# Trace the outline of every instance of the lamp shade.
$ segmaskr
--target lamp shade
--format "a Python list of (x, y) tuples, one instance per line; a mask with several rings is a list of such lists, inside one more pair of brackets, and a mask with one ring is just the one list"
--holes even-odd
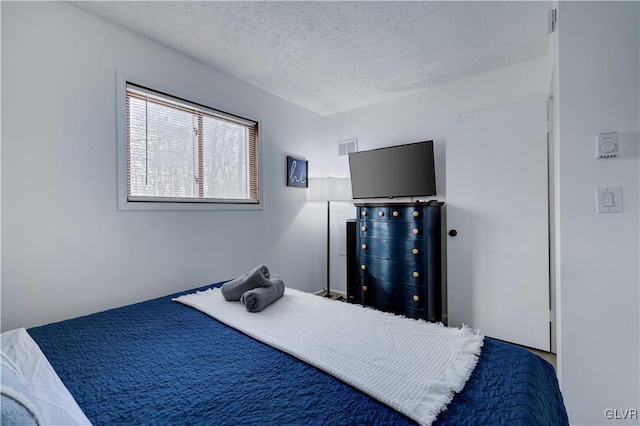
[(317, 178), (309, 178), (309, 201), (352, 201), (350, 178), (322, 177)]

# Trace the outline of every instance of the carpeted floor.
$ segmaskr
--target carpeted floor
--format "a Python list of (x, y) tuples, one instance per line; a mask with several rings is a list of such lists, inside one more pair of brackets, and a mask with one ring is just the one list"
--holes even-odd
[[(346, 300), (343, 295), (337, 293), (333, 293), (332, 291), (330, 298), (334, 300), (344, 301)], [(318, 293), (318, 296), (325, 297), (327, 293), (326, 290), (324, 290), (320, 293)]]

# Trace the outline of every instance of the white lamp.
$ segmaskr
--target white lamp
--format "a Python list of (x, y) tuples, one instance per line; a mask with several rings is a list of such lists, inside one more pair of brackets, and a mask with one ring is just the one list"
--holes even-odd
[(310, 201), (326, 201), (327, 205), (327, 278), (326, 297), (331, 297), (330, 288), (330, 205), (331, 201), (352, 201), (350, 178), (321, 177), (319, 178), (309, 178), (309, 197)]

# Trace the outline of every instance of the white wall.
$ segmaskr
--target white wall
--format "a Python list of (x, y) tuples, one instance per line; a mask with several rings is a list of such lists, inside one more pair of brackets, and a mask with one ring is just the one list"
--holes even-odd
[[(638, 2), (558, 2), (558, 134), (559, 152), (556, 188), (559, 195), (559, 284), (560, 295), (558, 310), (560, 316), (559, 375), (571, 423), (576, 425), (639, 424), (639, 419), (606, 419), (605, 409), (640, 409), (639, 369), (640, 349), (640, 277), (638, 266), (640, 262), (639, 155), (640, 15)], [(599, 186), (622, 186), (623, 210), (621, 214), (596, 214), (594, 188)], [(621, 158), (613, 160), (595, 160), (595, 133), (618, 130), (621, 143)]]
[(546, 97), (548, 93), (547, 58), (540, 59), (467, 78), (412, 94), (326, 117), (326, 129), (324, 157), (319, 159), (333, 176), (349, 176), (348, 161), (346, 157), (337, 158), (337, 141), (352, 138), (358, 138), (358, 150), (365, 150), (394, 145), (434, 139), (434, 145), (438, 199), (444, 199), (446, 195), (445, 170), (445, 135), (449, 123), (455, 116), (517, 102)]
[[(445, 135), (450, 121), (459, 115), (522, 101), (546, 97), (548, 93), (548, 70), (546, 57), (536, 60), (471, 77), (409, 95), (384, 101), (354, 110), (343, 112), (326, 117), (324, 144), (317, 160), (321, 175), (344, 177), (349, 177), (348, 157), (338, 157), (338, 141), (358, 137), (358, 149), (363, 150), (433, 139), (436, 171), (437, 197), (430, 198), (446, 201), (445, 166)], [(344, 282), (340, 268), (346, 260), (338, 254), (340, 247), (333, 244), (340, 244), (338, 228), (343, 227), (345, 220), (356, 215), (352, 206), (337, 206), (332, 211), (332, 276), (337, 283)], [(335, 289), (344, 291), (343, 284), (332, 285)]]
[[(306, 202), (306, 190), (285, 187), (285, 154), (313, 157), (321, 138), (322, 117), (234, 79), (174, 51), (100, 19), (66, 3), (2, 3), (2, 330), (48, 323), (234, 277), (259, 263), (266, 263), (274, 273), (281, 274), (288, 286), (314, 292), (324, 287), (324, 228), (315, 226), (314, 216), (323, 215), (322, 206)], [(175, 90), (261, 118), (264, 167), (264, 211), (118, 211), (116, 191), (116, 69)]]

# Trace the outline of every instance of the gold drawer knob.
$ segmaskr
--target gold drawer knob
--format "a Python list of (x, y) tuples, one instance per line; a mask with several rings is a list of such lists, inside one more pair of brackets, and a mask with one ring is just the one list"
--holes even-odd
[(412, 299), (417, 302), (421, 299), (419, 297), (418, 295), (414, 295)]
[(369, 288), (365, 285), (363, 285), (362, 288), (363, 291), (367, 291), (368, 289)]
[(418, 217), (420, 215), (419, 211), (414, 211), (413, 214), (414, 217)]
[(414, 278), (418, 278), (420, 275), (416, 270), (414, 273), (413, 271), (413, 276)]
[(361, 231), (365, 232), (366, 230), (367, 232), (367, 227), (366, 226), (362, 226), (361, 229)]
[(362, 264), (361, 267), (362, 270), (366, 270), (367, 266), (366, 268), (366, 265)]
[(419, 250), (416, 248), (415, 247), (412, 251), (413, 254), (415, 255), (419, 254)]
[(362, 250), (366, 250), (367, 249), (367, 245), (366, 244), (362, 244), (361, 246)]
[(361, 216), (367, 216), (367, 212), (364, 210), (361, 211)]
[(414, 228), (412, 232), (416, 235), (419, 234), (419, 229), (415, 228)]
[(393, 213), (392, 213), (394, 217), (398, 217), (399, 216), (399, 212), (397, 211), (393, 211)]
[(379, 211), (378, 215), (381, 217), (385, 216), (384, 215), (384, 212), (383, 211)]

